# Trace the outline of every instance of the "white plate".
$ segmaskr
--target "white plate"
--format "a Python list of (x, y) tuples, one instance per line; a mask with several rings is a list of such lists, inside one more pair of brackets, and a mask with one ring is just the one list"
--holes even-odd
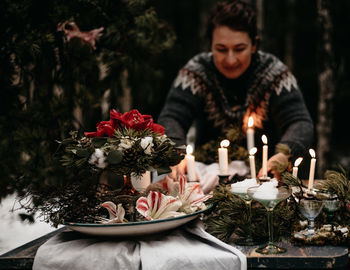
[(206, 209), (190, 214), (171, 218), (155, 220), (135, 222), (122, 223), (114, 224), (105, 224), (83, 223), (66, 222), (65, 225), (72, 230), (91, 235), (102, 236), (113, 236), (144, 235), (156, 233), (164, 231), (178, 227), (198, 217), (202, 213), (203, 213), (212, 207), (209, 205)]

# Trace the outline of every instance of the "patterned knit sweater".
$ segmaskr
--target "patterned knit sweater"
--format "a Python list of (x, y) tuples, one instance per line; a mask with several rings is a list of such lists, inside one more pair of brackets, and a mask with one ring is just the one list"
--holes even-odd
[(305, 154), (305, 150), (311, 145), (313, 137), (313, 124), (294, 76), (283, 63), (274, 56), (270, 54), (259, 51), (252, 56), (252, 61), (246, 72), (237, 79), (228, 79), (221, 74), (214, 65), (212, 53), (201, 53), (192, 58), (179, 72), (168, 94), (165, 105), (157, 122), (166, 128), (166, 134), (178, 144), (185, 144), (187, 131), (194, 122), (196, 127), (196, 146), (202, 145), (210, 140), (216, 139), (224, 134), (225, 128), (232, 124), (241, 126), (243, 133), (246, 129), (249, 116), (253, 116), (256, 135), (255, 137), (256, 145), (259, 145), (261, 134), (267, 134), (270, 146), (279, 143), (283, 143), (288, 145), (292, 151), (293, 158)]

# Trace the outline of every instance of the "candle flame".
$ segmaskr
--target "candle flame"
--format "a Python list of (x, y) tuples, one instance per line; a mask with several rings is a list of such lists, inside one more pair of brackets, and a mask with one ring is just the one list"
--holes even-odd
[(248, 120), (248, 126), (249, 128), (253, 127), (254, 121), (253, 117), (251, 115)]
[(266, 135), (262, 135), (262, 138), (261, 138), (264, 144), (267, 144), (268, 142)]
[(225, 139), (226, 140), (221, 141), (220, 146), (223, 147), (228, 147), (230, 144), (229, 140)]
[(256, 151), (257, 153), (257, 149), (258, 148), (254, 147), (250, 149), (249, 153), (251, 156), (255, 155)]
[(302, 161), (303, 159), (304, 158), (300, 157), (296, 159), (294, 163), (294, 167), (298, 167)]
[(315, 158), (316, 157), (316, 153), (315, 152), (313, 149), (309, 149), (309, 152), (312, 158)]
[(193, 149), (191, 145), (187, 145), (186, 149), (186, 153), (188, 154), (192, 154), (193, 153)]

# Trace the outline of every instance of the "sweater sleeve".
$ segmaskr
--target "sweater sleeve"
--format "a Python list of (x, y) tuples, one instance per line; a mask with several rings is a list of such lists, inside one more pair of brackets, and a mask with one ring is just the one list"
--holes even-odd
[(166, 135), (174, 141), (178, 145), (182, 145), (186, 143), (186, 137), (188, 130), (199, 113), (201, 105), (200, 99), (198, 95), (196, 86), (199, 78), (194, 79), (193, 74), (181, 69), (178, 75), (171, 87), (166, 99), (165, 104), (158, 118), (158, 123), (164, 126)]
[(299, 89), (294, 77), (289, 71), (287, 77), (282, 80), (279, 85), (279, 91), (276, 90), (272, 92), (270, 99), (270, 104), (271, 116), (275, 124), (280, 130), (281, 137), (279, 142), (286, 144), (290, 147), (293, 158), (304, 155), (306, 151), (311, 145), (313, 140), (314, 132), (313, 122), (305, 104), (303, 96)]

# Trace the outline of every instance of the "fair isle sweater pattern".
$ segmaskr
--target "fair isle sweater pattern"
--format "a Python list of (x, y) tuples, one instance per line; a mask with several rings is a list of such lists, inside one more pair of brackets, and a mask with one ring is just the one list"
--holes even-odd
[(247, 97), (244, 104), (233, 107), (230, 106), (219, 78), (212, 61), (212, 53), (201, 53), (193, 58), (180, 70), (178, 75), (174, 82), (174, 87), (184, 90), (189, 89), (193, 95), (197, 95), (202, 99), (204, 99), (205, 109), (208, 115), (208, 120), (212, 120), (215, 127), (225, 128), (233, 120), (243, 120), (243, 130), (245, 130), (249, 115), (254, 117), (256, 127), (263, 128), (263, 121), (267, 120), (267, 110), (271, 93), (273, 91), (279, 96), (283, 90), (290, 92), (294, 89), (299, 89), (295, 78), (285, 65), (275, 57), (270, 54), (258, 51), (252, 60), (251, 66), (247, 73), (248, 78)]

